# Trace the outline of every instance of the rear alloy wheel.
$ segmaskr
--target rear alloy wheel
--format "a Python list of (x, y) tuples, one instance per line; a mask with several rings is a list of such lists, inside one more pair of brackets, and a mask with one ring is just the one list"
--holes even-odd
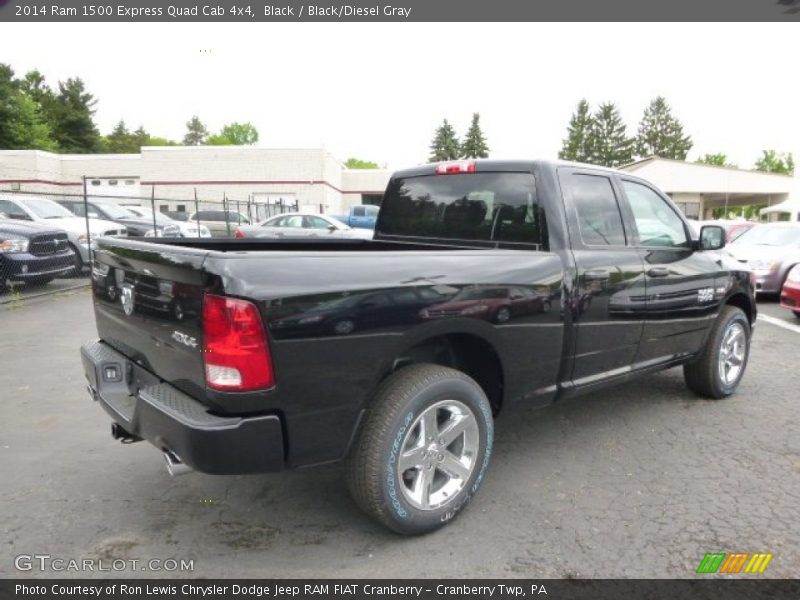
[(693, 362), (684, 366), (684, 377), (689, 388), (699, 395), (714, 399), (719, 399), (730, 396), (737, 388), (745, 371), (749, 355), (751, 331), (750, 324), (744, 312), (739, 308), (732, 306), (725, 306), (721, 311), (709, 334), (706, 346), (698, 358)]
[(407, 535), (423, 534), (438, 529), (454, 518), (478, 490), (488, 468), (493, 438), (493, 418), (489, 402), (480, 386), (464, 373), (450, 368), (431, 364), (417, 364), (402, 368), (387, 378), (378, 389), (346, 461), (347, 481), (352, 496), (362, 510), (392, 530)]

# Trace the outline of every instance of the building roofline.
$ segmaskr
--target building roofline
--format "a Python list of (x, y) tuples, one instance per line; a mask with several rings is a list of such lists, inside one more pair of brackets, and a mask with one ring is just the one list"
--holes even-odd
[(645, 163), (650, 162), (659, 161), (668, 162), (703, 168), (719, 169), (744, 173), (750, 173), (760, 175), (774, 176), (793, 179), (794, 175), (755, 170), (757, 169), (744, 169), (739, 167), (722, 165), (713, 165), (696, 162), (691, 162), (684, 160), (673, 159), (652, 155), (618, 167), (621, 170), (626, 170), (630, 167), (635, 167), (634, 170)]

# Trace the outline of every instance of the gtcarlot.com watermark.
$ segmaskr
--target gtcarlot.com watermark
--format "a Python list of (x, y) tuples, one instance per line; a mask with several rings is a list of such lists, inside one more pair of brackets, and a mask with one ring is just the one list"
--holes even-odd
[(166, 572), (194, 572), (194, 559), (153, 558), (149, 559), (133, 559), (67, 558), (54, 556), (47, 554), (20, 554), (15, 557), (14, 566), (19, 571), (64, 572), (114, 572), (137, 571)]

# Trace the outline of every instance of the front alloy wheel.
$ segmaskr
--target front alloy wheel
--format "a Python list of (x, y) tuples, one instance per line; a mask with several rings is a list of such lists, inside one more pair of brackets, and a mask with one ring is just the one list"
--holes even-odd
[(684, 366), (684, 377), (688, 387), (699, 395), (714, 399), (719, 399), (727, 397), (734, 393), (742, 378), (748, 361), (751, 332), (750, 322), (744, 312), (738, 307), (728, 305), (723, 307), (710, 331), (704, 349), (694, 361)]

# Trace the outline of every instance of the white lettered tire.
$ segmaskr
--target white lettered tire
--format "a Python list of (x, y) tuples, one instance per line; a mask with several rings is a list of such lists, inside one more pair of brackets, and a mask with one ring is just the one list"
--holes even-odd
[(423, 534), (438, 529), (453, 519), (477, 492), (485, 477), (492, 453), (493, 419), (490, 403), (480, 386), (467, 375), (454, 369), (432, 364), (416, 364), (405, 367), (388, 377), (378, 388), (346, 462), (347, 480), (351, 495), (362, 510), (392, 530), (407, 535)]

